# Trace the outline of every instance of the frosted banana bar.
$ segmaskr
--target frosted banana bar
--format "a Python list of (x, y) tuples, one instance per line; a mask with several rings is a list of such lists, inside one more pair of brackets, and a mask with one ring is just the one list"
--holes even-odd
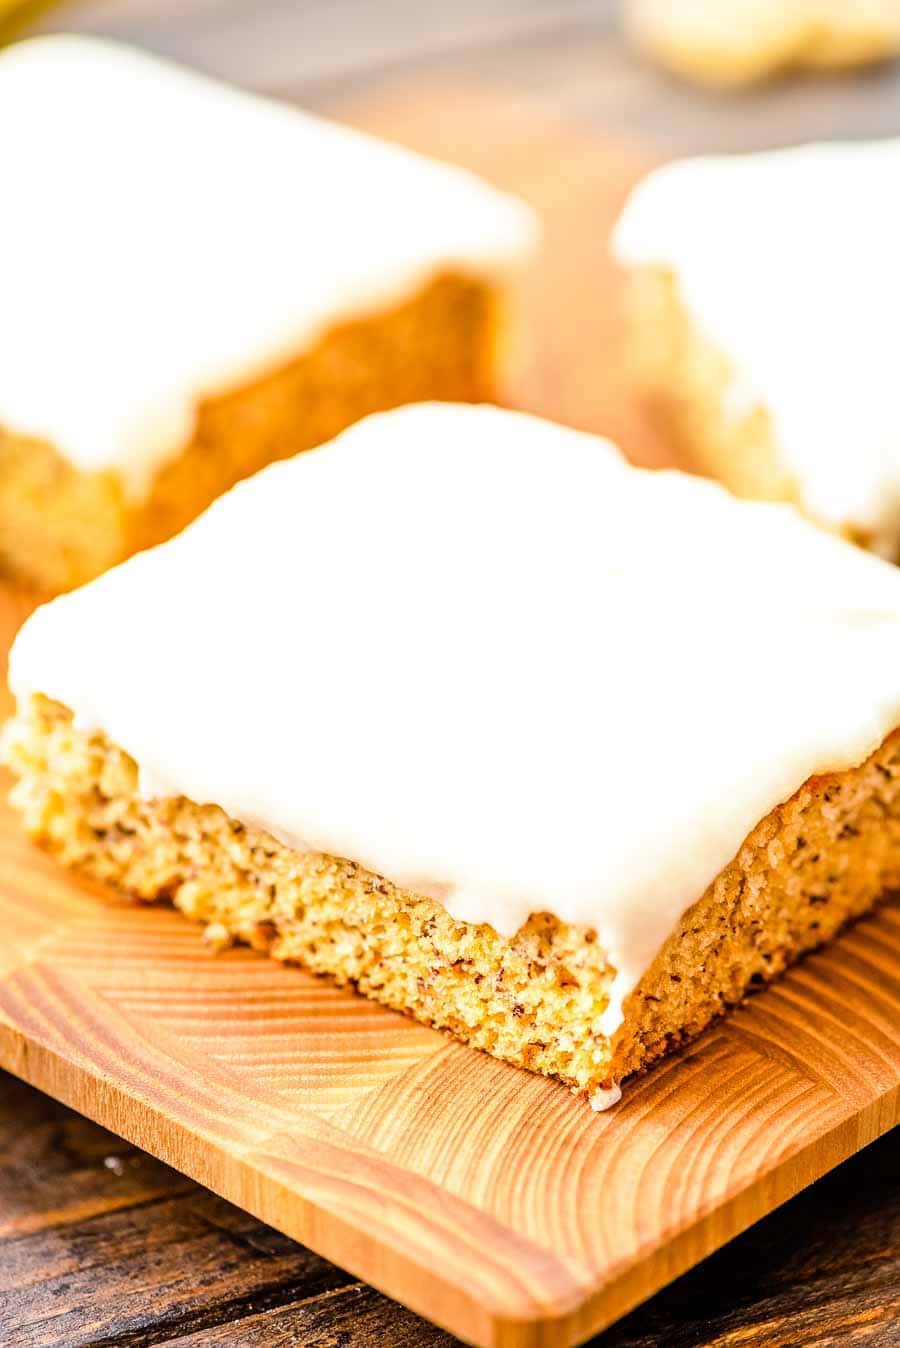
[(470, 175), (290, 107), (241, 92), (114, 43), (64, 35), (23, 41), (0, 52), (0, 127), (16, 129), (3, 137), (0, 250), (0, 568), (49, 591), (71, 588), (141, 548), (173, 534), (233, 483), (269, 462), (322, 442), (367, 413), (426, 397), (477, 402), (494, 396), (506, 279), (532, 252), (538, 229), (529, 208)]
[(615, 1100), (621, 1081), (698, 1032), (720, 1013), (900, 885), (900, 571), (809, 524), (790, 507), (737, 501), (718, 485), (682, 474), (633, 469), (609, 442), (523, 415), (486, 407), (423, 404), (364, 419), (327, 446), (270, 467), (230, 491), (180, 535), (36, 611), (18, 635), (9, 666), (18, 709), (4, 740), (25, 829), (66, 864), (143, 900), (168, 898), (220, 943), (236, 939), (334, 978), (512, 1063), (556, 1077), (600, 1107)]

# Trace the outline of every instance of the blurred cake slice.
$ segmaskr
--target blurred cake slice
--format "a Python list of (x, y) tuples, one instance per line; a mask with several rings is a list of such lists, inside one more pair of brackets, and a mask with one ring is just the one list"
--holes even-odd
[(620, 1080), (665, 1053), (900, 883), (900, 572), (777, 506), (741, 502), (702, 478), (630, 468), (607, 441), (493, 408), (421, 404), (364, 420), (327, 446), (268, 468), (223, 497), (181, 535), (38, 610), (21, 631), (10, 660), (18, 711), (6, 734), (6, 756), (19, 780), (13, 796), (29, 833), (67, 864), (145, 900), (165, 898), (208, 926), (213, 943), (240, 940), (333, 977), (503, 1059), (558, 1078), (599, 1106), (614, 1100)]
[(705, 85), (726, 87), (746, 85), (796, 69), (846, 69), (888, 59), (900, 52), (900, 0), (626, 0), (626, 23), (631, 36), (648, 54), (680, 76)]
[(630, 273), (630, 339), (636, 376), (664, 424), (697, 465), (742, 495), (794, 501), (815, 520), (893, 559), (900, 559), (900, 413), (896, 390), (897, 315), (900, 310), (900, 190), (900, 139), (866, 143), (820, 144), (774, 152), (679, 161), (657, 170), (636, 187), (614, 232), (614, 252)]
[(176, 532), (227, 487), (270, 461), (318, 444), (369, 412), (424, 398), (479, 401), (494, 395), (501, 293), (508, 270), (529, 255), (537, 230), (529, 209), (471, 176), (361, 134), (222, 85), (110, 42), (51, 35), (0, 51), (0, 117), (5, 208), (0, 226), (0, 568), (47, 590), (69, 589), (129, 554)]

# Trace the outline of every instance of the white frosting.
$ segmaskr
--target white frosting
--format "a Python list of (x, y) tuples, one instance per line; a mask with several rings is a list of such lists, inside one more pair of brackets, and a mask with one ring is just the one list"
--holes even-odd
[(81, 470), (114, 469), (133, 497), (141, 498), (160, 465), (180, 452), (192, 436), (197, 400), (240, 385), (294, 357), (336, 323), (406, 299), (446, 267), (490, 275), (525, 257), (536, 237), (531, 210), (468, 174), (282, 105), (251, 96), (112, 43), (54, 35), (21, 43), (0, 52), (0, 179), (5, 206), (0, 213), (0, 426), (48, 440)]
[(894, 553), (900, 543), (900, 400), (897, 395), (897, 316), (900, 311), (900, 139), (860, 144), (822, 144), (763, 154), (703, 158), (673, 163), (649, 175), (632, 194), (614, 234), (614, 252), (628, 266), (664, 266), (676, 274), (681, 296), (696, 326), (728, 356), (737, 381), (731, 402), (736, 414), (760, 402), (769, 412), (785, 463), (798, 484), (806, 510), (826, 524), (873, 531), (878, 548)]
[(82, 723), (101, 728), (137, 760), (147, 792), (214, 803), (292, 845), (348, 857), (406, 887), (435, 896), (456, 916), (512, 935), (535, 910), (596, 929), (620, 973), (603, 1031), (620, 1023), (622, 998), (642, 975), (682, 914), (733, 856), (756, 823), (814, 773), (856, 765), (900, 722), (900, 571), (807, 523), (792, 508), (737, 501), (710, 481), (628, 467), (608, 441), (495, 408), (423, 404), (368, 419), (323, 448), (268, 468), (219, 500), (181, 535), (36, 611), (13, 646), (9, 681), (20, 699), (37, 690), (71, 707)]

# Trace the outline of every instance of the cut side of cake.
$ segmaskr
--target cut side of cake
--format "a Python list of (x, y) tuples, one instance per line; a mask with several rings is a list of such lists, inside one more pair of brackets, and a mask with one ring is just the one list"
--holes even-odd
[(15, 44), (0, 53), (0, 124), (18, 128), (4, 149), (4, 189), (17, 208), (5, 213), (0, 232), (0, 568), (47, 592), (71, 589), (134, 552), (174, 534), (232, 484), (274, 460), (320, 444), (371, 412), (427, 398), (477, 402), (495, 397), (505, 329), (505, 292), (510, 273), (532, 254), (538, 230), (530, 209), (467, 173), (281, 104), (264, 100), (107, 41), (56, 35)]
[(847, 69), (891, 58), (900, 51), (900, 0), (784, 0), (668, 0), (626, 0), (626, 23), (631, 36), (649, 55), (676, 74), (700, 84), (723, 88), (747, 85), (794, 70), (826, 70)]
[(499, 409), (425, 404), (366, 419), (326, 446), (265, 470), (223, 497), (182, 534), (35, 612), (11, 653), (10, 680), (19, 707), (5, 734), (5, 756), (18, 779), (13, 798), (29, 833), (67, 865), (143, 900), (167, 899), (204, 925), (214, 947), (237, 940), (335, 979), (512, 1063), (556, 1077), (600, 1108), (616, 1099), (621, 1081), (702, 1030), (712, 1019), (900, 886), (900, 581), (896, 569), (808, 524), (791, 508), (738, 501), (712, 482), (631, 468), (607, 441)]
[(866, 143), (822, 144), (759, 154), (706, 157), (672, 163), (650, 174), (634, 191), (617, 225), (612, 245), (618, 260), (630, 273), (628, 298), (631, 359), (637, 383), (665, 428), (695, 464), (743, 496), (793, 502), (818, 523), (893, 560), (900, 560), (900, 420), (895, 393), (895, 322), (900, 300), (900, 273), (895, 258), (900, 228), (900, 196), (894, 187), (900, 166), (900, 139)]

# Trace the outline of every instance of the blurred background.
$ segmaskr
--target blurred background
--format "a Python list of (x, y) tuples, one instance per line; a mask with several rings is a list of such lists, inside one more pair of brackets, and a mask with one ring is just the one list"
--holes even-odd
[[(294, 101), (465, 167), (530, 201), (543, 219), (544, 240), (540, 258), (517, 285), (519, 346), (510, 359), (502, 399), (521, 408), (613, 437), (637, 463), (684, 466), (630, 388), (624, 349), (620, 278), (607, 253), (609, 233), (629, 190), (650, 166), (670, 156), (702, 151), (754, 149), (808, 140), (900, 134), (900, 63), (887, 60), (842, 72), (779, 70), (775, 77), (730, 89), (704, 87), (673, 74), (634, 39), (632, 18), (640, 5), (665, 27), (688, 12), (718, 19), (716, 41), (754, 48), (766, 32), (777, 48), (786, 15), (815, 11), (859, 16), (861, 0), (626, 0), (455, 0), (447, 5), (418, 0), (72, 0), (50, 3), (0, 0), (0, 41), (60, 29), (116, 38), (256, 91)], [(876, 12), (900, 38), (900, 0), (864, 0), (866, 13)]]
[[(419, 76), (450, 83), (460, 79), (523, 96), (602, 133), (644, 139), (664, 152), (753, 148), (812, 138), (862, 136), (900, 132), (900, 73), (890, 63), (843, 75), (816, 76), (800, 74), (734, 93), (705, 91), (668, 75), (644, 58), (625, 37), (621, 0), (455, 0), (447, 5), (418, 0), (76, 0), (53, 4), (0, 0), (0, 41), (31, 32), (64, 29), (116, 37), (254, 89), (329, 111), (349, 95), (374, 96), (384, 85)], [(729, 0), (710, 0), (721, 12), (729, 9)], [(851, 12), (858, 0), (845, 0)]]
[[(668, 157), (699, 152), (759, 149), (812, 140), (900, 135), (900, 60), (883, 60), (831, 73), (797, 68), (818, 33), (870, 23), (889, 34), (884, 46), (900, 50), (900, 0), (456, 0), (442, 5), (423, 0), (57, 0), (0, 0), (0, 42), (59, 29), (115, 38), (266, 95), (284, 98), (465, 167), (529, 201), (542, 218), (543, 244), (538, 261), (517, 283), (513, 303), (518, 345), (510, 354), (502, 401), (615, 439), (638, 464), (686, 467), (631, 390), (623, 336), (621, 279), (607, 251), (610, 232), (629, 191), (650, 167)], [(671, 73), (665, 60), (674, 40), (695, 37), (698, 17), (701, 34), (717, 53), (762, 52), (775, 60), (773, 77), (724, 88), (705, 86)], [(659, 41), (635, 41), (638, 17)]]

